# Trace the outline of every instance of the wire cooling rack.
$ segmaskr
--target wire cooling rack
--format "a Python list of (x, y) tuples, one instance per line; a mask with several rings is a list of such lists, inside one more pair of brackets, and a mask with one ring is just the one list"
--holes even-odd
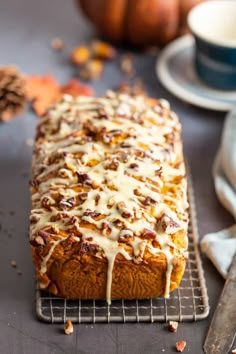
[(207, 317), (209, 312), (209, 306), (207, 293), (203, 271), (197, 244), (198, 242), (198, 234), (193, 190), (191, 180), (189, 177), (188, 186), (189, 184), (188, 193), (190, 208), (190, 219), (188, 231), (189, 243), (189, 257), (186, 266), (185, 272), (180, 285), (178, 289), (171, 293), (169, 299), (161, 298), (156, 298), (144, 300), (113, 300), (110, 306), (105, 301), (97, 300), (68, 300), (60, 297), (56, 297), (49, 293), (36, 288), (36, 312), (39, 319), (45, 322), (56, 323), (65, 323), (68, 319), (73, 322), (80, 323), (139, 322), (160, 322), (172, 320), (180, 321), (195, 321), (203, 319)]

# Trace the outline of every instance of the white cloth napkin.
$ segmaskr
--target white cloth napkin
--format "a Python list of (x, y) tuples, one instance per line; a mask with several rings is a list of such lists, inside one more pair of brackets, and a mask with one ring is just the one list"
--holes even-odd
[[(216, 193), (220, 201), (223, 205), (233, 216), (236, 222), (236, 108), (227, 115), (224, 125), (220, 147), (213, 166), (213, 175)], [(231, 263), (236, 250), (236, 224), (231, 227), (218, 232), (211, 233), (204, 236), (201, 242), (201, 249), (213, 263), (223, 277), (226, 278)]]

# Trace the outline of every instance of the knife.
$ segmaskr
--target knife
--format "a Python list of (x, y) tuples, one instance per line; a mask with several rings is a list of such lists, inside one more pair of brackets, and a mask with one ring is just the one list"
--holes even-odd
[(221, 295), (216, 309), (214, 314), (206, 337), (204, 345), (204, 352), (207, 354), (227, 354), (233, 344), (236, 332), (236, 254), (235, 254)]

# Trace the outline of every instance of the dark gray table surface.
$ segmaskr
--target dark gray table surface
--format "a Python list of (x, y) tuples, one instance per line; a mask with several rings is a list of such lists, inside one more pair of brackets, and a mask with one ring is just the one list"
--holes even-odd
[[(197, 354), (202, 353), (203, 341), (224, 282), (213, 266), (206, 258), (202, 257), (211, 308), (210, 315), (207, 319), (194, 323), (181, 323), (176, 334), (169, 333), (163, 323), (148, 324), (75, 325), (75, 333), (70, 336), (63, 335), (63, 325), (52, 325), (39, 322), (35, 316), (34, 299), (35, 286), (34, 275), (27, 235), (29, 210), (30, 206), (28, 186), (32, 147), (26, 144), (26, 140), (34, 137), (34, 131), (38, 120), (32, 111), (28, 110), (12, 122), (0, 125), (0, 222), (1, 226), (0, 243), (0, 354), (72, 354), (76, 353), (85, 354), (130, 354), (175, 353), (174, 345), (177, 340), (187, 340), (186, 352)], [(16, 63), (26, 73), (53, 73), (62, 83), (74, 75), (73, 68), (68, 62), (68, 55), (70, 48), (79, 43), (88, 41), (93, 35), (91, 27), (82, 19), (72, 1), (54, 0), (42, 0), (38, 1), (26, 0), (1, 0), (0, 5), (0, 64)], [(159, 84), (154, 71), (156, 58), (142, 54), (136, 54), (137, 74), (143, 78), (150, 94), (155, 97), (164, 97), (170, 101), (174, 110), (179, 114), (183, 127), (184, 149), (192, 171), (195, 191), (200, 237), (208, 232), (215, 231), (232, 224), (233, 220), (216, 199), (211, 173), (212, 163), (219, 143), (225, 114), (198, 109), (185, 104), (168, 94)], [(115, 63), (106, 64), (104, 76), (101, 81), (93, 83), (97, 93), (103, 93), (108, 88), (114, 87), (124, 79)], [(65, 40), (66, 48), (62, 54), (54, 52), (50, 47), (50, 41), (53, 36), (60, 36)], [(12, 259), (16, 260), (18, 267), (23, 274), (18, 276), (17, 271), (10, 265)]]

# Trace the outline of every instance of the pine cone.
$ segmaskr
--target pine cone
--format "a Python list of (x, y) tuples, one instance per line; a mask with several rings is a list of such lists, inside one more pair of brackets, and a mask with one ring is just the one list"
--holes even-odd
[(12, 66), (8, 66), (0, 68), (0, 121), (8, 121), (10, 120), (24, 109), (26, 101), (26, 84), (25, 80), (21, 74), (16, 67)]

